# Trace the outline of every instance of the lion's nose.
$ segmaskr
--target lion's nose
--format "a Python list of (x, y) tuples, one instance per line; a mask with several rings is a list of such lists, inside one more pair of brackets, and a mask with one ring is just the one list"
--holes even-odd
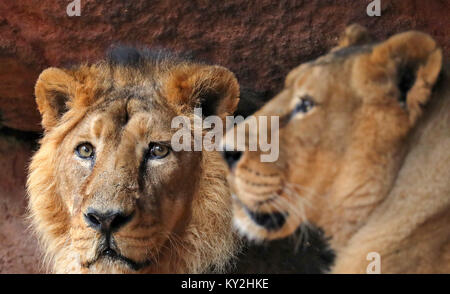
[(89, 208), (84, 215), (85, 220), (88, 226), (100, 232), (105, 233), (109, 233), (118, 231), (118, 230), (132, 219), (135, 213), (127, 214), (121, 211), (113, 211), (101, 212), (95, 209)]
[(234, 167), (241, 157), (243, 152), (239, 151), (224, 151), (223, 150), (222, 155), (225, 160), (227, 164), (230, 169)]

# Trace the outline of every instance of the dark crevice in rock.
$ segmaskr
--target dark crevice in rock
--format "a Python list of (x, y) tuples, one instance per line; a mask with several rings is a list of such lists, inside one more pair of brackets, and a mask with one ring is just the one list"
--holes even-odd
[(0, 126), (0, 137), (3, 137), (12, 138), (20, 142), (22, 142), (30, 146), (33, 150), (37, 148), (39, 139), (42, 138), (42, 133), (39, 132), (25, 131), (18, 130), (3, 126)]

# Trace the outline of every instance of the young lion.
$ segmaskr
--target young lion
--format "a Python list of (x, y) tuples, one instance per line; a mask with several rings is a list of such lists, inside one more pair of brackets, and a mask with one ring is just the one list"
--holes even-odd
[[(232, 168), (229, 178), (234, 193), (234, 223), (240, 231), (251, 238), (258, 240), (281, 238), (292, 234), (301, 223), (310, 222), (322, 228), (330, 238), (330, 244), (337, 254), (332, 273), (364, 273), (368, 270), (385, 273), (450, 273), (450, 106), (449, 67), (442, 67), (442, 53), (431, 36), (415, 31), (398, 34), (379, 44), (367, 44), (367, 32), (359, 26), (351, 26), (346, 32), (340, 46), (321, 58), (301, 65), (290, 72), (285, 80), (285, 88), (256, 114), (257, 119), (263, 116), (279, 116), (279, 159), (274, 162), (260, 162), (261, 151), (226, 152), (225, 157)], [(232, 137), (233, 130), (228, 132), (226, 139)], [(243, 136), (250, 137), (249, 129)]]
[(231, 202), (226, 181), (226, 167), (216, 151), (208, 152), (173, 151), (169, 143), (175, 130), (170, 127), (172, 118), (179, 115), (192, 117), (194, 107), (202, 107), (205, 115), (216, 115), (223, 117), (232, 113), (239, 101), (239, 86), (233, 74), (223, 67), (200, 64), (165, 54), (119, 48), (112, 52), (108, 59), (92, 65), (82, 65), (73, 69), (48, 68), (40, 75), (35, 88), (36, 99), (45, 131), (40, 147), (32, 159), (28, 181), (29, 207), (32, 222), (43, 244), (51, 270), (57, 273), (193, 273), (211, 270), (220, 272), (237, 248), (237, 240), (231, 229)]

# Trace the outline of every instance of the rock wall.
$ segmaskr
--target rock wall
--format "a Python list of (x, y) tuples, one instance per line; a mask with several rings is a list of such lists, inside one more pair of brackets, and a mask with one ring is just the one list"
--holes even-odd
[(382, 8), (380, 17), (370, 17), (365, 13), (369, 1), (339, 0), (275, 0), (231, 0), (221, 1), (205, 0), (179, 1), (171, 0), (151, 1), (147, 0), (115, 1), (81, 0), (81, 16), (68, 17), (66, 7), (72, 1), (50, 0), (21, 0), (17, 1), (0, 1), (0, 201), (0, 272), (38, 272), (34, 239), (23, 241), (28, 234), (22, 217), (24, 210), (24, 189), (25, 169), (36, 133), (40, 132), (39, 117), (33, 97), (33, 87), (38, 74), (45, 68), (51, 66), (64, 66), (100, 58), (109, 46), (117, 43), (169, 48), (175, 51), (190, 52), (196, 57), (228, 67), (235, 72), (241, 84), (270, 96), (280, 89), (284, 77), (289, 70), (300, 63), (323, 54), (336, 43), (337, 37), (348, 23), (358, 22), (368, 27), (376, 38), (381, 39), (398, 32), (413, 29), (425, 31), (433, 36), (443, 48), (446, 58), (449, 58), (450, 37), (449, 0), (381, 0)]
[(41, 269), (39, 255), (36, 246), (36, 241), (28, 228), (28, 223), (25, 218), (26, 197), (25, 197), (26, 167), (34, 147), (28, 140), (18, 139), (16, 136), (3, 133), (0, 137), (0, 240), (0, 273), (38, 273)]

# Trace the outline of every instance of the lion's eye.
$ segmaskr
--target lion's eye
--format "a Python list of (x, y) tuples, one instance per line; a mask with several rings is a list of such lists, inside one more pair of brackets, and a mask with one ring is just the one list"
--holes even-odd
[(149, 159), (160, 159), (165, 157), (169, 154), (170, 150), (169, 147), (166, 146), (162, 144), (156, 143), (152, 143), (150, 144), (149, 155)]
[(315, 104), (313, 100), (307, 96), (301, 98), (299, 103), (296, 106), (294, 110), (294, 113), (299, 113), (297, 112), (305, 113), (309, 112), (314, 106)]
[(94, 147), (89, 143), (83, 143), (79, 145), (78, 145), (75, 150), (77, 155), (81, 158), (86, 159), (93, 158), (94, 154)]

